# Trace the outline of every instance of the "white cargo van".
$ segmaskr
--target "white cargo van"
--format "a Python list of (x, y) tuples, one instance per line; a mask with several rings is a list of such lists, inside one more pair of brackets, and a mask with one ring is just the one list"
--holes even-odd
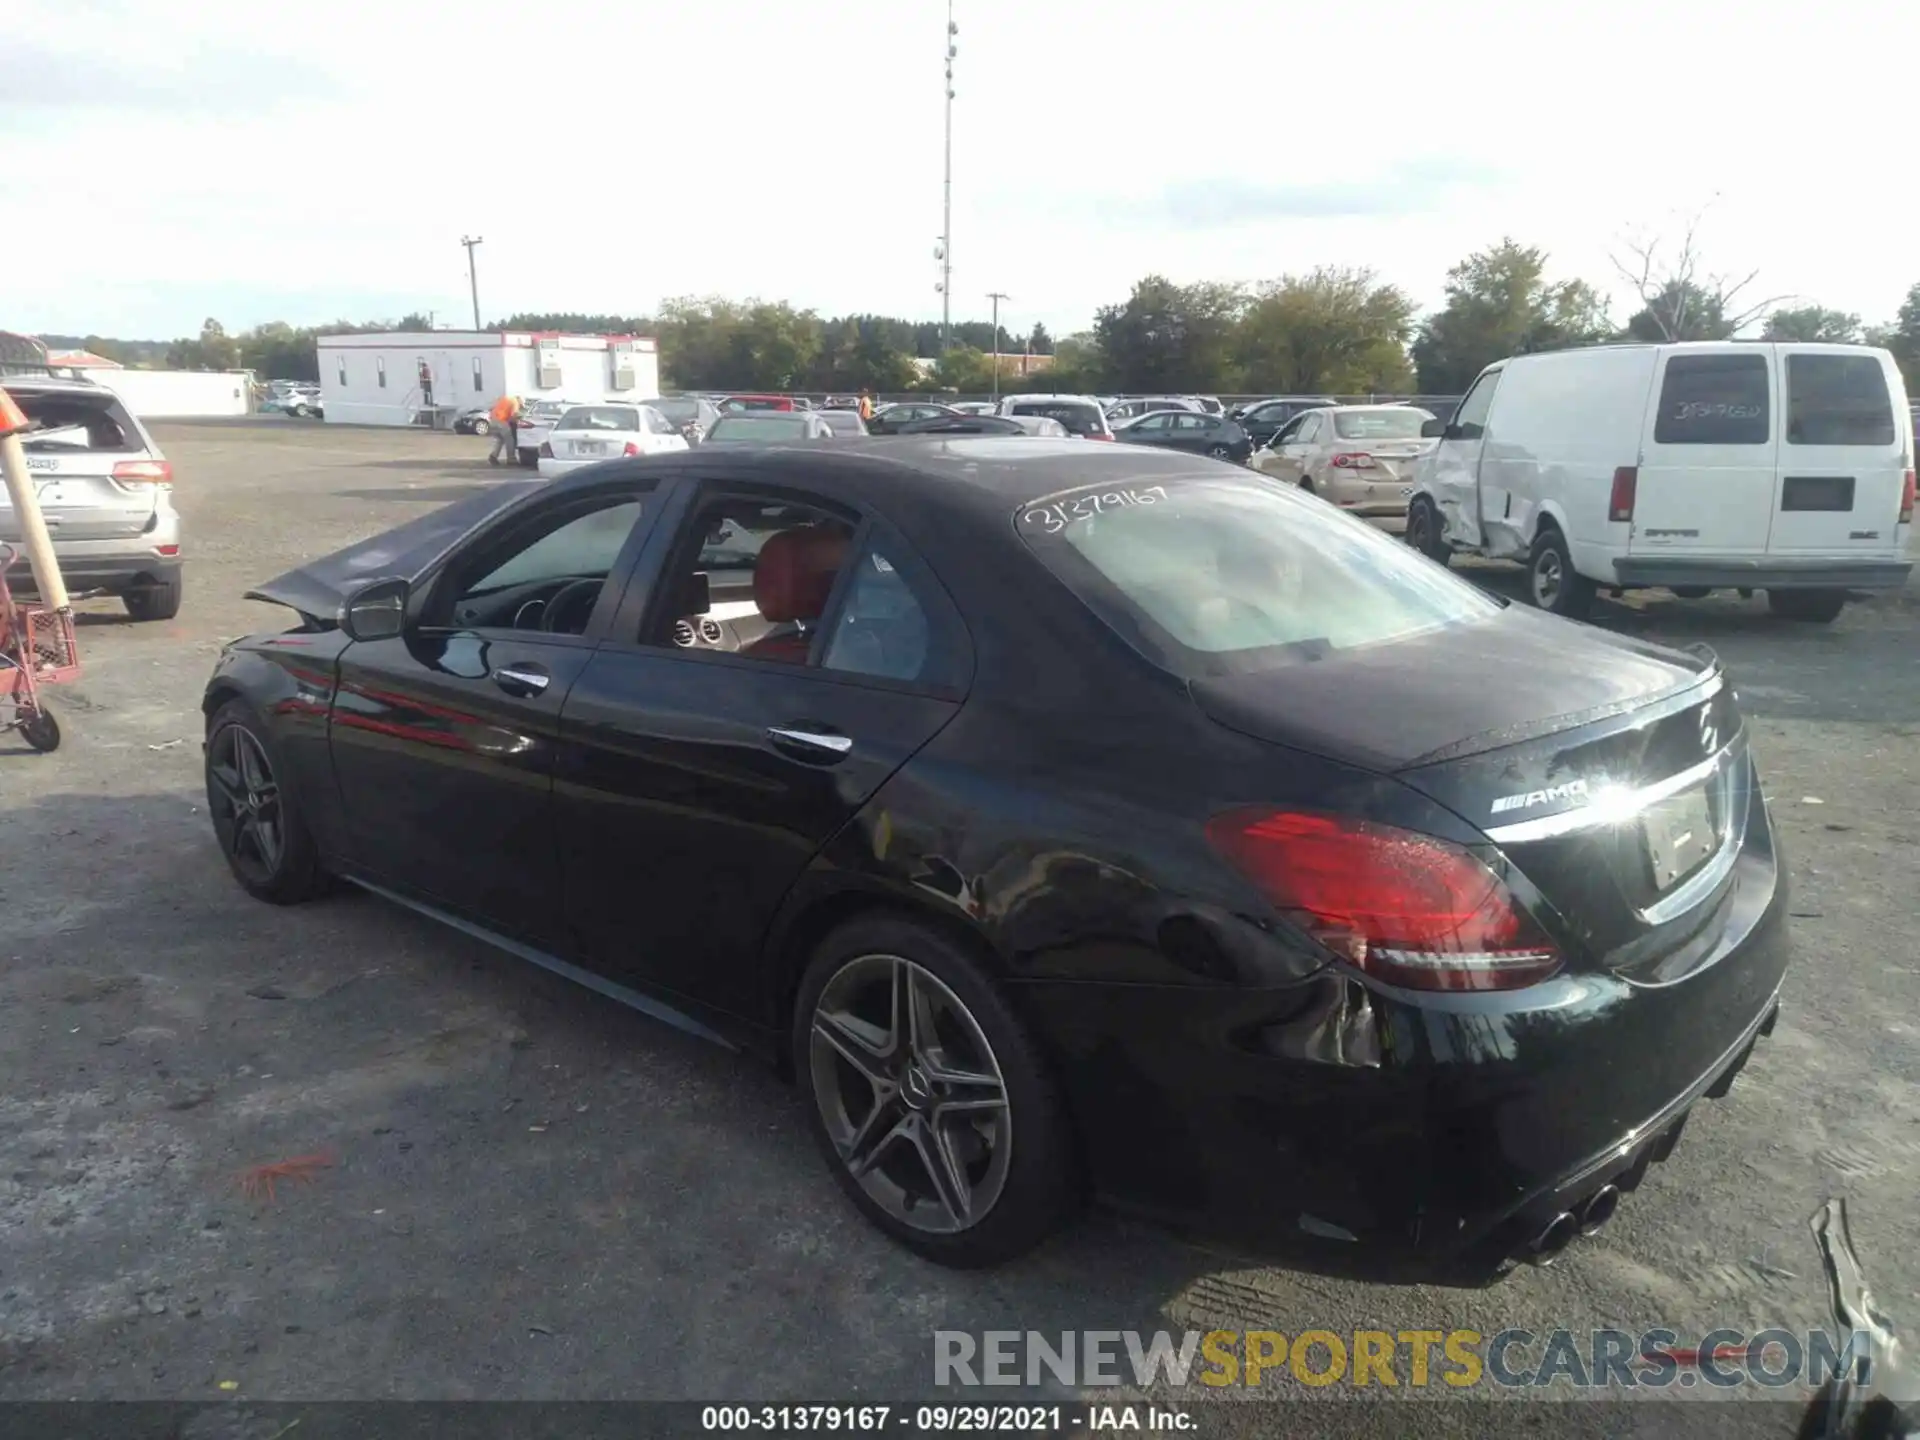
[(1848, 345), (1735, 342), (1602, 346), (1516, 357), (1485, 369), (1448, 421), (1431, 421), (1422, 432), (1441, 441), (1417, 468), (1410, 493), (1406, 539), (1435, 560), (1468, 553), (1525, 562), (1534, 603), (1563, 615), (1583, 614), (1598, 586), (1619, 590), (1658, 586), (1692, 599), (1719, 587), (1764, 592), (1775, 615), (1824, 622), (1840, 614), (1849, 590), (1901, 588), (1913, 567), (1907, 552), (1915, 495), (1913, 423), (1900, 372), (1886, 350)]

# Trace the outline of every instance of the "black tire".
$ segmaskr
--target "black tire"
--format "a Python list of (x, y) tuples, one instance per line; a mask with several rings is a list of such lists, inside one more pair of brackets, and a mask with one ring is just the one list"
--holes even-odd
[(1803, 590), (1769, 590), (1766, 595), (1771, 614), (1783, 619), (1814, 623), (1831, 623), (1840, 615), (1847, 601), (1847, 592), (1842, 589), (1807, 589)]
[(23, 740), (34, 750), (43, 753), (51, 753), (60, 747), (62, 736), (61, 729), (52, 711), (40, 703), (32, 717), (20, 723), (18, 730)]
[(1442, 537), (1442, 528), (1438, 511), (1429, 498), (1423, 495), (1414, 497), (1410, 503), (1404, 537), (1409, 545), (1428, 558), (1444, 566), (1450, 564), (1453, 553)]
[(1227, 461), (1230, 457), (1229, 447), (1217, 444), (1207, 448), (1206, 456), (1221, 461)]
[[(303, 814), (271, 735), (250, 705), (238, 698), (223, 705), (208, 722), (205, 769), (208, 803), (216, 838), (238, 883), (253, 897), (280, 905), (301, 903), (325, 893), (331, 883)], [(263, 777), (237, 758), (235, 748), (249, 745), (266, 769)], [(250, 823), (243, 823), (239, 811), (244, 787)], [(271, 790), (270, 799), (262, 794), (262, 779)]]
[(1593, 582), (1575, 571), (1566, 540), (1556, 526), (1543, 524), (1537, 534), (1529, 555), (1527, 567), (1528, 597), (1538, 608), (1566, 618), (1581, 619), (1589, 613), (1596, 592)]
[[(837, 1182), (859, 1211), (891, 1238), (926, 1259), (952, 1268), (977, 1268), (1005, 1262), (1035, 1247), (1063, 1222), (1078, 1201), (1076, 1154), (1066, 1108), (1042, 1055), (999, 990), (965, 948), (931, 928), (900, 916), (879, 915), (854, 920), (829, 935), (816, 949), (797, 995), (792, 1034), (794, 1071), (808, 1103), (811, 1130)], [(928, 994), (936, 1007), (957, 1000), (974, 1035), (948, 1007), (934, 1010), (936, 1041), (918, 1086), (909, 1071), (920, 1068), (921, 1049), (865, 1045), (858, 1069), (849, 1059), (850, 1031), (832, 1026), (832, 1016), (851, 1017), (890, 1043), (897, 1024), (883, 1038), (859, 1011), (836, 1008), (849, 997), (870, 996), (886, 1014), (903, 981), (907, 975), (910, 993)], [(1001, 1108), (974, 1118), (941, 1117), (941, 1099), (992, 1094), (992, 1088), (942, 1085), (941, 1068), (1000, 1083)], [(920, 1137), (938, 1133), (938, 1153), (950, 1158), (967, 1191), (967, 1204), (958, 1208), (931, 1197), (939, 1188), (911, 1127), (918, 1124)], [(842, 1152), (842, 1138), (853, 1148), (864, 1134), (886, 1136), (867, 1152), (866, 1180), (855, 1176)], [(897, 1075), (891, 1096), (883, 1093), (864, 1072), (868, 1066)], [(858, 1117), (846, 1103), (849, 1082), (856, 1098), (872, 1097)], [(962, 1214), (991, 1190), (982, 1214)], [(926, 1195), (916, 1199), (915, 1176)]]
[(183, 575), (177, 571), (159, 583), (128, 591), (121, 598), (130, 617), (137, 622), (169, 620), (177, 616), (181, 607), (183, 592)]

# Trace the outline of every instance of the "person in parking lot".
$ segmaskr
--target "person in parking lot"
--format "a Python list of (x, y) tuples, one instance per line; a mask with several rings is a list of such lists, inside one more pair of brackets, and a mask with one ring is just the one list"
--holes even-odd
[(498, 465), (504, 455), (508, 463), (514, 463), (518, 457), (516, 426), (523, 407), (518, 397), (503, 395), (494, 405), (489, 413), (494, 426), (494, 446), (488, 457), (488, 464)]
[(858, 399), (858, 412), (863, 423), (871, 421), (874, 415), (874, 403), (870, 392), (863, 388)]

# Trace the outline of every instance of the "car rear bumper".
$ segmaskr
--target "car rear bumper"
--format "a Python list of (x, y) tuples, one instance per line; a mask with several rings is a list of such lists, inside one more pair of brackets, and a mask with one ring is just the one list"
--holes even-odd
[(1777, 557), (1627, 557), (1615, 558), (1613, 568), (1618, 584), (1637, 586), (1773, 589), (1897, 589), (1906, 585), (1914, 565), (1907, 559), (1784, 559)]
[[(56, 558), (68, 590), (76, 594), (95, 592), (118, 594), (163, 583), (182, 573), (183, 561), (179, 556), (161, 556), (149, 551), (134, 553), (71, 555), (56, 545)], [(8, 584), (17, 594), (36, 595), (37, 591), (27, 560), (23, 553), (7, 573)]]
[(1605, 1186), (1629, 1191), (1669, 1150), (1699, 1100), (1722, 1095), (1774, 1021), (1787, 960), (1786, 892), (1770, 855), (1748, 857), (1724, 912), (1716, 915), (1718, 957), (1670, 983), (1644, 983), (1604, 970), (1571, 971), (1513, 995), (1426, 995), (1371, 989), (1334, 968), (1286, 991), (1023, 982), (1012, 993), (1057, 1060), (1096, 1191), (1111, 1204), (1304, 1268), (1371, 1280), (1482, 1284), (1522, 1258), (1562, 1213), (1578, 1216)]

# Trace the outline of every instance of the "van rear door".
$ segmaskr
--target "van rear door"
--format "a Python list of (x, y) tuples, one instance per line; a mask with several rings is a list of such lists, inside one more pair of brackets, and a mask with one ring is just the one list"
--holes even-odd
[(1855, 346), (1784, 346), (1779, 347), (1785, 396), (1777, 511), (1772, 526), (1770, 552), (1780, 556), (1838, 558), (1864, 555), (1885, 558), (1899, 549), (1898, 517), (1906, 473), (1912, 462), (1903, 383), (1889, 353)]
[(1758, 344), (1663, 349), (1641, 445), (1629, 548), (1630, 556), (1761, 556), (1767, 552), (1775, 505), (1778, 446), (1774, 421), (1778, 391), (1774, 347)]

